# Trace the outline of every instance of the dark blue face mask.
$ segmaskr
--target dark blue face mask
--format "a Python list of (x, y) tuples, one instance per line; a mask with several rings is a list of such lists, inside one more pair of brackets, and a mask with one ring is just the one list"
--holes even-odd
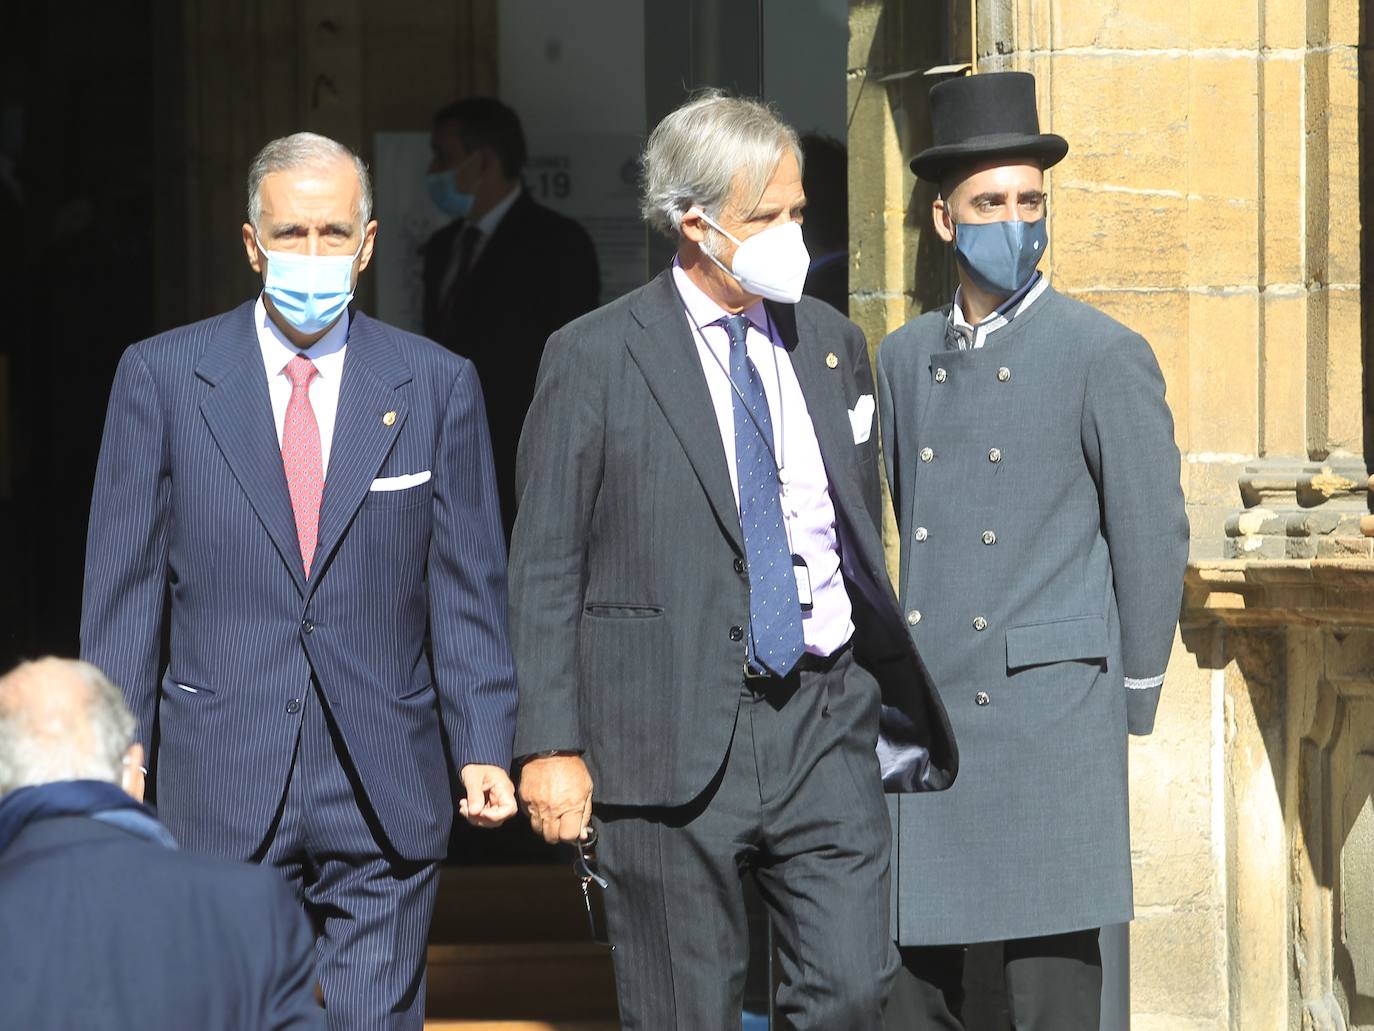
[(1034, 221), (1005, 221), (989, 223), (960, 223), (955, 226), (955, 249), (958, 262), (979, 288), (999, 297), (1009, 297), (1028, 282), (1044, 252), (1048, 241), (1045, 218)]

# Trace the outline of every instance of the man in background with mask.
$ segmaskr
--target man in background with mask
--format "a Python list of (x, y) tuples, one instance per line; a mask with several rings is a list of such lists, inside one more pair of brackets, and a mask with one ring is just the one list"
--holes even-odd
[[(331, 1028), (420, 1028), (423, 1022), (425, 942), (454, 808), (475, 825), (498, 825), (516, 811), (509, 776), (516, 690), (507, 638), (504, 551), (480, 386), (471, 365), (434, 344), (348, 310), (359, 276), (371, 260), (377, 228), (366, 166), (345, 147), (322, 136), (302, 133), (269, 142), (249, 168), (246, 261), (265, 283), (259, 296), (226, 313), (133, 345), (123, 356), (113, 385), (92, 503), (81, 630), (82, 654), (123, 687), (152, 757), (150, 781), (163, 821), (185, 849), (274, 865), (292, 882), (319, 930), (317, 970)], [(167, 666), (159, 668), (165, 628), (170, 644)]]
[(962, 749), (961, 777), (942, 795), (900, 799), (894, 857), (899, 873), (897, 936), (904, 964), (888, 1028), (961, 1028), (964, 944), (1001, 941), (1010, 1021), (1018, 1031), (1097, 1031), (1101, 985), (1098, 928), (1132, 918), (1126, 735), (1151, 732), (1179, 610), (1188, 537), (1173, 428), (1158, 364), (1147, 342), (1109, 317), (1052, 289), (1036, 267), (1047, 245), (1044, 170), (1066, 156), (1067, 141), (1039, 131), (1033, 76), (1016, 72), (953, 79), (930, 90), (934, 145), (911, 161), (914, 173), (941, 186), (933, 207), (935, 231), (954, 249), (959, 284), (950, 306), (921, 316), (886, 338), (878, 354), (878, 386), (885, 461), (900, 533), (900, 594), (910, 635), (928, 662)]
[[(904, 628), (884, 569), (872, 378), (864, 336), (830, 306), (801, 295), (809, 260), (800, 232), (804, 196), (799, 138), (769, 107), (710, 91), (664, 118), (644, 149), (642, 211), (648, 224), (677, 241), (677, 258), (649, 284), (561, 330), (549, 341), (519, 455), (520, 508), (512, 550), (512, 628), (521, 688), (516, 744), (521, 794), (535, 831), (551, 842), (585, 843), (592, 828), (624, 1028), (656, 1031), (738, 1027), (748, 949), (741, 878), (754, 876), (773, 915), (785, 972), (777, 1003), (790, 1028), (875, 1029), (897, 959), (889, 933), (888, 818), (882, 792), (939, 788), (951, 781), (957, 761), (947, 723)], [(881, 770), (876, 753), (881, 702), (891, 761)]]
[[(520, 120), (513, 109), (493, 97), (469, 97), (442, 109), (434, 117), (431, 137), (432, 159), (426, 185), (436, 206), (455, 221), (434, 234), (424, 246), (424, 333), (475, 364), (485, 394), (504, 524), (508, 538), (515, 514), (515, 459), (520, 432), (534, 392), (535, 378), (546, 340), (555, 331), (598, 305), (600, 286), (597, 257), (588, 234), (577, 222), (535, 201), (521, 179), (527, 148)], [(591, 184), (575, 182), (567, 171), (548, 174), (549, 197), (564, 198), (574, 189), (591, 189)]]

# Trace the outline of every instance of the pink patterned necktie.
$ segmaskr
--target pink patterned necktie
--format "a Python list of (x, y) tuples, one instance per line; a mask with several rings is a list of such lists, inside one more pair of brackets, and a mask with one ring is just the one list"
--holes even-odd
[(324, 484), (323, 466), (320, 435), (315, 415), (309, 399), (309, 384), (319, 372), (309, 359), (302, 355), (295, 355), (286, 366), (285, 372), (292, 385), (292, 392), (285, 411), (281, 448), (285, 474), (297, 528), (299, 545), (305, 572), (308, 578), (317, 542), (319, 514)]

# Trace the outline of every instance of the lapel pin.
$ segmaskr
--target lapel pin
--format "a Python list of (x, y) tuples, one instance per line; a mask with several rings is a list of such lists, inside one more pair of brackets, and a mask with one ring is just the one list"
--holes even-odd
[(396, 422), (397, 414), (394, 410), (388, 411), (382, 416), (382, 423), (386, 426), (390, 427)]
[(830, 352), (826, 354), (825, 362), (828, 368), (833, 369), (837, 368), (839, 363), (837, 355), (833, 352)]

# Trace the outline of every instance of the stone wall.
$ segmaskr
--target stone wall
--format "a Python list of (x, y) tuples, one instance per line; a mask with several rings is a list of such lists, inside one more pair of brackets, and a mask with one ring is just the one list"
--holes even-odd
[[(1374, 1027), (1374, 919), (1368, 902), (1374, 869), (1374, 821), (1369, 802), (1374, 741), (1374, 530), (1366, 460), (1365, 311), (1361, 287), (1361, 19), (1360, 0), (1113, 0), (853, 0), (849, 65), (852, 311), (873, 344), (913, 314), (948, 299), (948, 263), (928, 228), (930, 194), (906, 169), (905, 159), (929, 139), (925, 92), (940, 75), (1016, 68), (1037, 74), (1042, 125), (1069, 138), (1070, 156), (1048, 176), (1051, 247), (1043, 266), (1057, 287), (1112, 314), (1151, 340), (1167, 380), (1194, 539), (1187, 597), (1155, 734), (1131, 744), (1137, 919), (1131, 928), (1132, 1027), (1142, 1029)], [(950, 31), (972, 6), (972, 32)]]

